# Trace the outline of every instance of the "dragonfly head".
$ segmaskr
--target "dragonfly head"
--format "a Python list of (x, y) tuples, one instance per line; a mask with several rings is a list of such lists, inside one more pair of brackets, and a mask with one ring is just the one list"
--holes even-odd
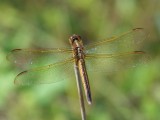
[(73, 34), (69, 39), (70, 44), (72, 45), (75, 41), (82, 42), (81, 37), (79, 35)]

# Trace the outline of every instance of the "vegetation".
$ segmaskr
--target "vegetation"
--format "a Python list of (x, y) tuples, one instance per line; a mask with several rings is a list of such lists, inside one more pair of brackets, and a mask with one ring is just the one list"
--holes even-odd
[[(111, 74), (101, 73), (96, 76), (97, 77), (90, 76), (90, 81), (93, 98), (93, 103), (90, 107), (85, 100), (87, 115), (87, 120), (156, 120), (160, 119), (159, 110), (160, 112), (160, 76), (159, 72), (160, 64), (160, 12), (160, 0), (107, 0), (109, 1), (101, 0), (83, 0), (79, 1), (71, 0), (66, 1), (64, 0), (59, 1), (57, 0), (6, 0), (0, 2), (0, 120), (80, 120), (81, 118), (75, 78), (51, 84), (38, 85), (32, 86), (20, 86), (14, 85), (13, 80), (16, 75), (20, 72), (6, 60), (6, 56), (12, 49), (19, 48), (36, 48), (40, 47), (45, 48), (61, 47), (69, 44), (68, 40), (69, 36), (75, 33), (81, 35), (85, 44), (99, 40), (119, 34), (137, 27), (144, 28), (149, 35), (146, 41), (143, 45), (148, 54), (150, 54), (150, 60), (146, 64), (138, 65), (136, 68), (132, 69), (123, 68)], [(61, 74), (57, 74), (59, 77)]]

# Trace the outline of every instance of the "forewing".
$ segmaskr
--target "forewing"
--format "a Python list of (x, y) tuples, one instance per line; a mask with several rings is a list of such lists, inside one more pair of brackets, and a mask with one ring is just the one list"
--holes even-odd
[(103, 41), (99, 41), (95, 43), (91, 44), (87, 46), (86, 47), (86, 54), (93, 53), (105, 53), (109, 54), (118, 53), (126, 52), (137, 51), (143, 50), (143, 46), (146, 41), (145, 41), (148, 35), (144, 30), (145, 29), (139, 28), (135, 28), (137, 29), (133, 29), (120, 35), (114, 36), (110, 38), (102, 40)]
[(56, 49), (52, 48), (54, 49), (15, 49), (10, 52), (7, 56), (7, 59), (12, 63), (23, 70), (29, 69), (41, 66), (44, 66), (52, 63), (52, 64), (57, 62), (60, 61), (65, 60), (63, 59), (70, 58), (71, 56), (71, 50), (67, 49)]

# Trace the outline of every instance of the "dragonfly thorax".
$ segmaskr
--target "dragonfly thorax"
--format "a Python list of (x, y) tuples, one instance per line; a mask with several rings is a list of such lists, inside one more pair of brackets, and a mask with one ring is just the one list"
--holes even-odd
[(84, 53), (83, 49), (82, 49), (78, 47), (74, 50), (74, 58), (79, 59), (77, 60), (82, 59), (84, 59), (84, 55), (85, 57)]

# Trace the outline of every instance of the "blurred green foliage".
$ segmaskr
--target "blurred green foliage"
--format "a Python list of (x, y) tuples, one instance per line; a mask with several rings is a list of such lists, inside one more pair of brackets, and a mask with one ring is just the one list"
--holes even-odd
[(16, 48), (26, 48), (39, 46), (45, 48), (59, 47), (67, 45), (69, 36), (75, 33), (81, 35), (85, 41), (83, 43), (89, 43), (98, 40), (138, 27), (144, 28), (149, 33), (148, 42), (145, 43), (146, 48), (151, 57), (150, 61), (145, 65), (141, 65), (133, 69), (123, 69), (109, 76), (98, 76), (96, 81), (91, 79), (90, 80), (93, 97), (93, 102), (92, 106), (88, 106), (86, 102), (87, 120), (156, 120), (160, 119), (159, 110), (160, 112), (160, 73), (159, 75), (160, 67), (160, 0), (112, 0), (83, 0), (79, 1), (71, 0), (66, 1), (64, 0), (11, 0), (1, 0), (0, 3), (0, 120), (76, 120), (81, 119), (77, 90), (75, 80), (65, 81), (59, 82), (55, 84), (40, 85), (34, 86), (16, 86), (12, 83), (14, 78), (18, 72), (9, 63), (6, 59), (6, 56), (9, 51)]

